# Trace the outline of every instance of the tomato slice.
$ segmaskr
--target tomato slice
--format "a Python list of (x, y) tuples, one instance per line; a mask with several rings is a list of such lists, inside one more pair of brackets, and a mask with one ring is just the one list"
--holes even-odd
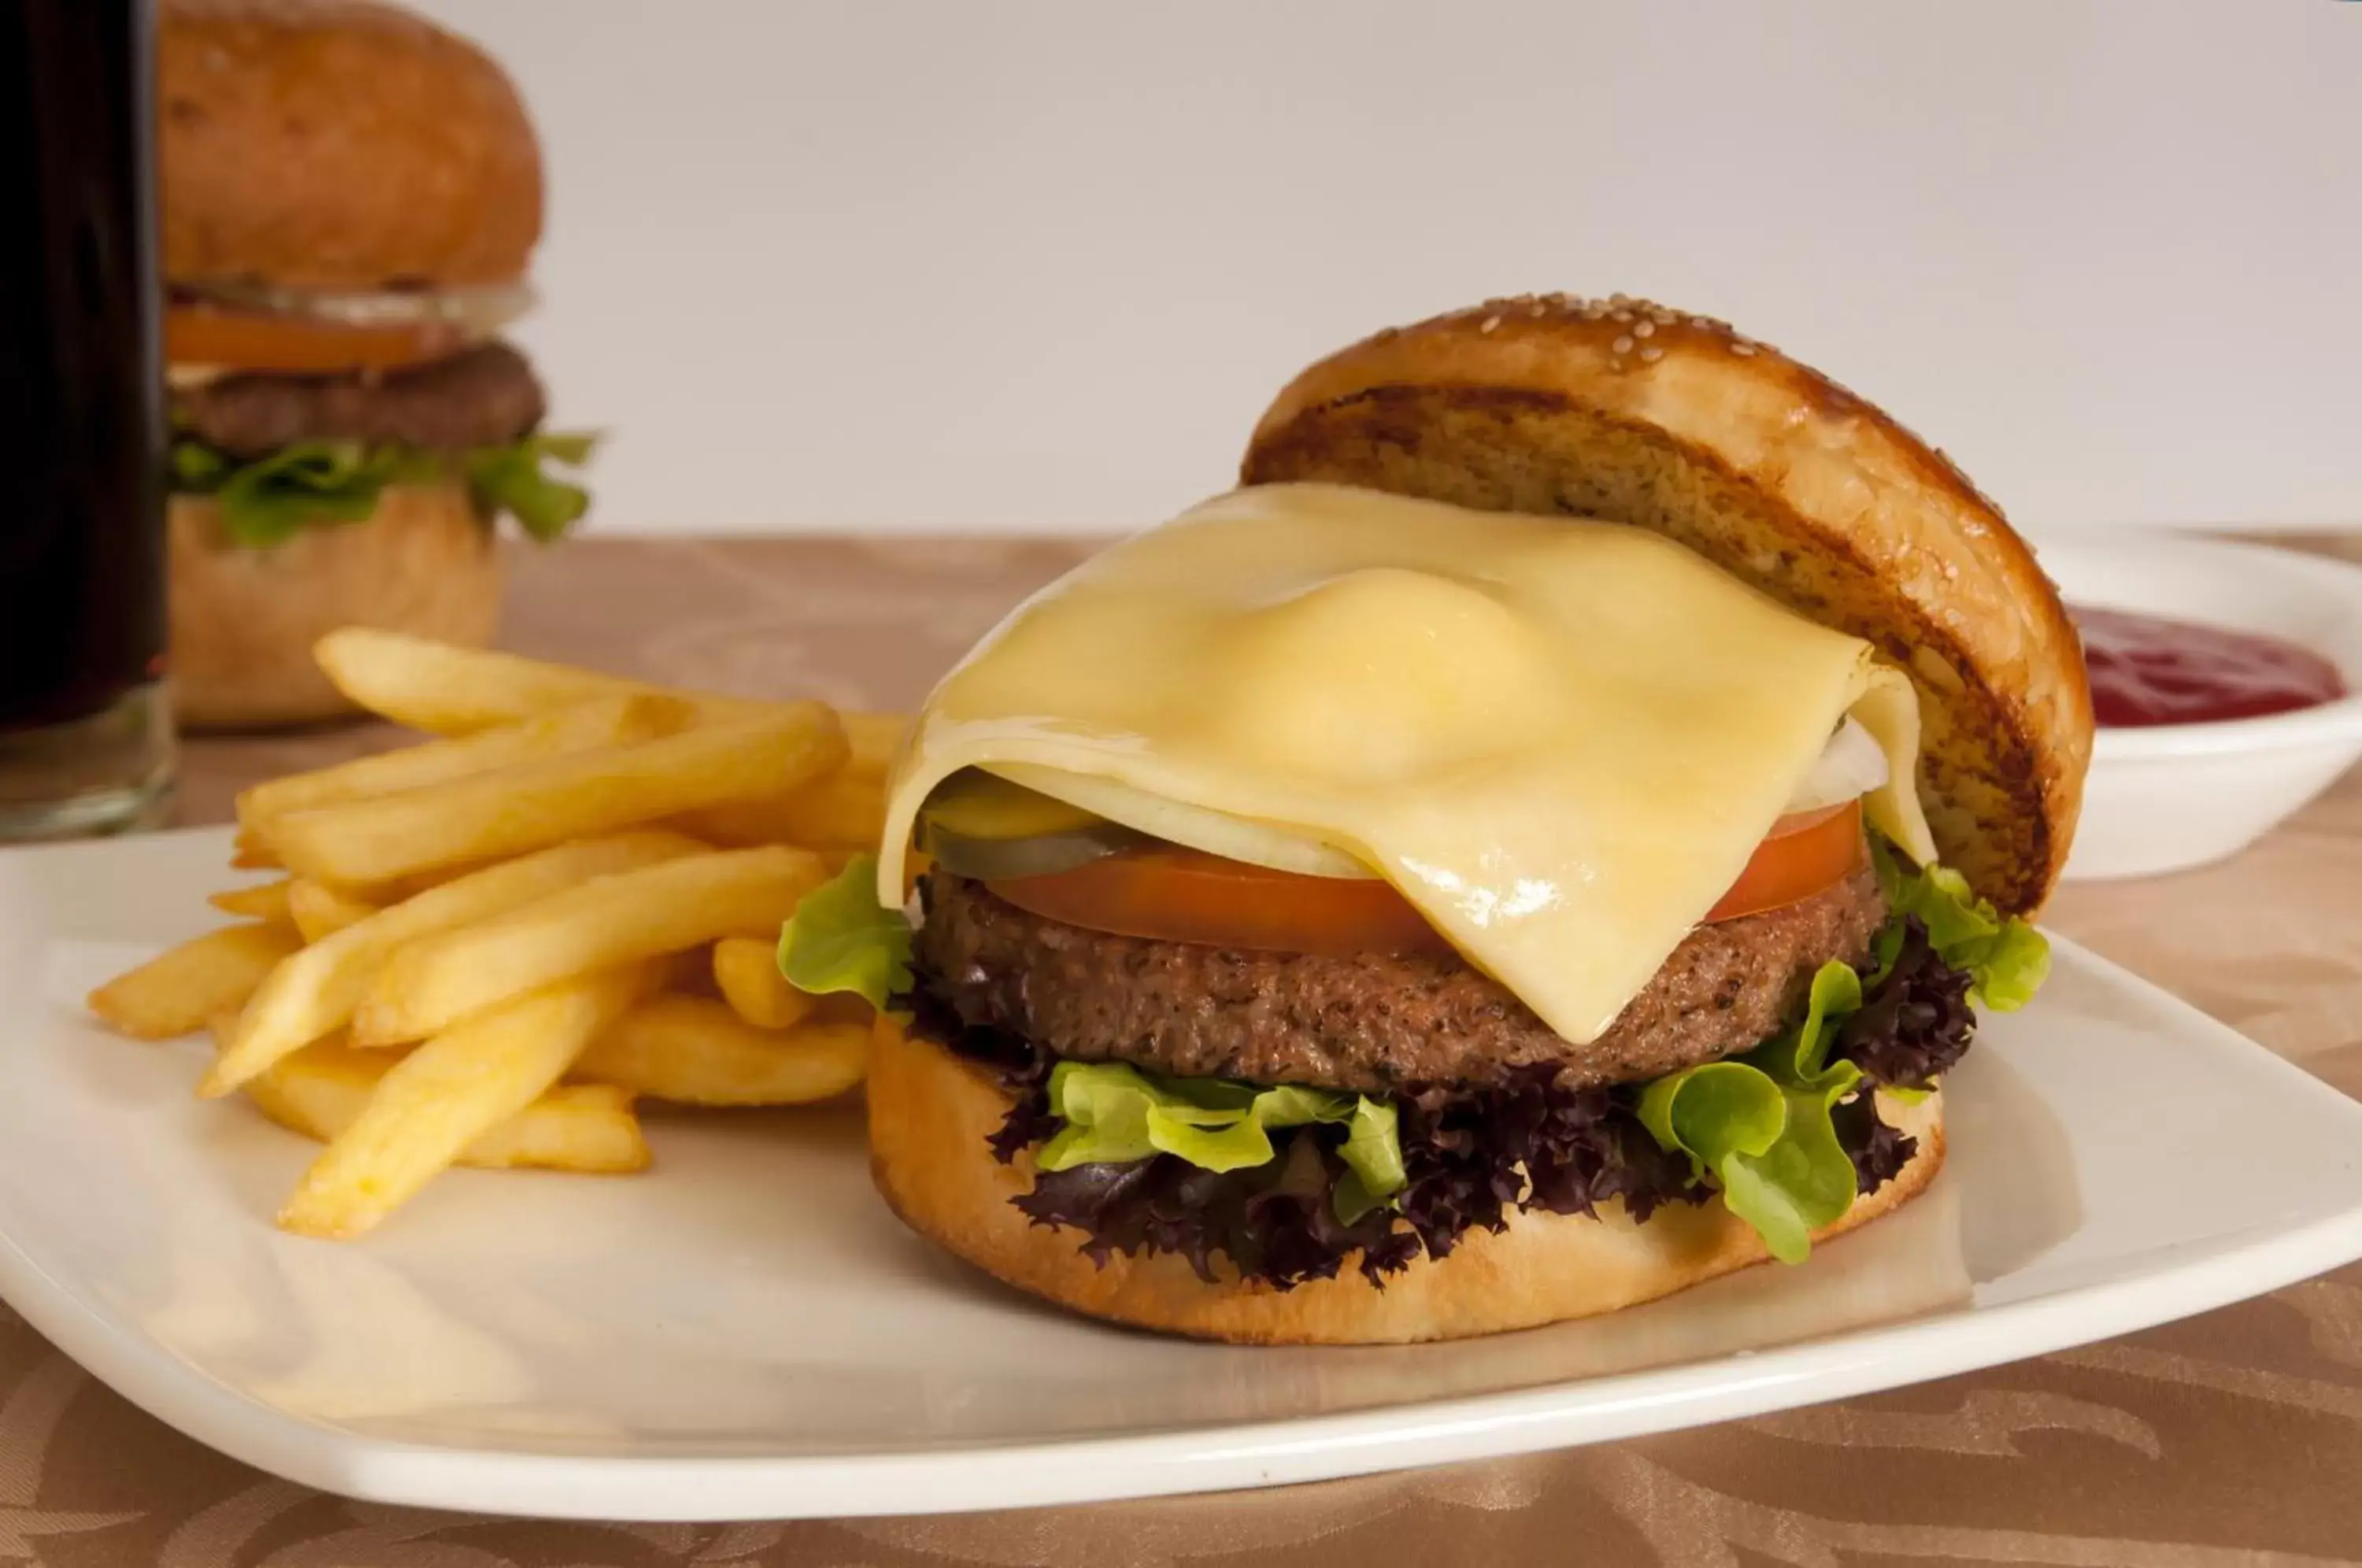
[(1857, 800), (1819, 811), (1782, 817), (1756, 851), (1730, 889), (1709, 911), (1705, 920), (1710, 923), (1777, 909), (1809, 898), (1857, 871), (1865, 863), (1867, 848), (1862, 831), (1860, 804)]
[(1389, 883), (1374, 878), (1321, 878), (1268, 868), (1176, 846), (1159, 845), (1109, 855), (1061, 873), (988, 882), (995, 895), (1038, 916), (1087, 929), (1136, 937), (1253, 950), (1295, 952), (1340, 956), (1364, 952), (1449, 952), (1449, 944)]
[[(1319, 878), (1258, 867), (1176, 846), (1162, 845), (1120, 852), (1058, 873), (987, 882), (996, 896), (1035, 915), (1082, 928), (1135, 937), (1243, 949), (1344, 955), (1364, 952), (1446, 952), (1450, 946), (1408, 900), (1384, 880)], [(1859, 801), (1782, 818), (1706, 920), (1722, 921), (1778, 908), (1810, 897), (1860, 868), (1865, 855)]]
[(397, 369), (448, 356), (466, 345), (468, 334), (455, 324), (438, 321), (400, 322), (360, 326), (186, 304), (171, 305), (165, 313), (165, 358), (171, 364), (214, 366), (247, 371), (322, 373), (370, 369)]

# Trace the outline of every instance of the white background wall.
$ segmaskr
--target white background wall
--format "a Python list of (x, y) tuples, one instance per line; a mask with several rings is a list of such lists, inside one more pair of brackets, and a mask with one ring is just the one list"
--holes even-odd
[(2032, 528), (2126, 523), (2362, 523), (2362, 5), (2334, 0), (1783, 0), (1783, 4), (1406, 0), (426, 0), (430, 12), (483, 41), (519, 78), (546, 142), (555, 204), (537, 270), (546, 307), (524, 331), (568, 420), (613, 429), (596, 476), (605, 528), (1108, 529), (1152, 520), (1225, 484), (1263, 403), (1301, 363), (1372, 328), (1503, 292), (1626, 290), (1729, 318), (1849, 382), (1944, 446)]

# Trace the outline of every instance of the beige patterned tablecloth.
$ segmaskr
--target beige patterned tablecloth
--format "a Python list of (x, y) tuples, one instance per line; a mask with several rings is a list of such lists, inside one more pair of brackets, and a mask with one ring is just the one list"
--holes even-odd
[[(1137, 1563), (1339, 1565), (1566, 1562), (1819, 1568), (1970, 1562), (2215, 1565), (2362, 1561), (2362, 1267), (2140, 1336), (1921, 1387), (1697, 1431), (1504, 1463), (1227, 1496), (983, 1516), (733, 1526), (563, 1525), (433, 1514), (350, 1503), (270, 1479), (182, 1439), (99, 1386), (0, 1308), (0, 1563), (491, 1568), (500, 1564), (1037, 1564), (1117, 1568)], [(910, 704), (941, 668), (1021, 594), (1077, 557), (1075, 545), (806, 542), (589, 542), (518, 560), (509, 642), (517, 648), (678, 681), (891, 708)], [(2343, 1087), (2362, 1094), (2362, 776), (2354, 777), (2235, 864), (2148, 884), (2068, 889), (2052, 908), (2054, 924)], [(187, 755), (186, 821), (221, 821), (239, 783), (384, 744), (388, 731), (357, 728), (281, 739), (194, 744)]]

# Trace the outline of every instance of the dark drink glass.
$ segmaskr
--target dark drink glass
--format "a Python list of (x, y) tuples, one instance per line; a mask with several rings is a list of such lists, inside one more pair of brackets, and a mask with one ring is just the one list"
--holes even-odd
[(154, 254), (152, 0), (0, 0), (0, 190), (10, 215), (0, 226), (0, 838), (48, 837), (137, 826), (160, 816), (172, 778), (172, 738), (164, 683), (166, 580), (162, 390), (158, 345), (159, 283)]

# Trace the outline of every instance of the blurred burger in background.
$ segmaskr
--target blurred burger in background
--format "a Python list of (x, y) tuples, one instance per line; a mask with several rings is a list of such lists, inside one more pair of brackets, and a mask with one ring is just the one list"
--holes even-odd
[(163, 0), (158, 48), (164, 328), (171, 407), (171, 674), (182, 723), (205, 729), (317, 721), (347, 711), (310, 658), (310, 644), (331, 628), (357, 623), (480, 644), (495, 634), (502, 577), (493, 526), (505, 514), (536, 540), (553, 540), (585, 512), (587, 495), (547, 471), (588, 458), (589, 438), (544, 433), (545, 394), (529, 364), (500, 334), (533, 304), (526, 271), (543, 223), (543, 178), (537, 138), (512, 83), (480, 49), (415, 16), (367, 0)]

